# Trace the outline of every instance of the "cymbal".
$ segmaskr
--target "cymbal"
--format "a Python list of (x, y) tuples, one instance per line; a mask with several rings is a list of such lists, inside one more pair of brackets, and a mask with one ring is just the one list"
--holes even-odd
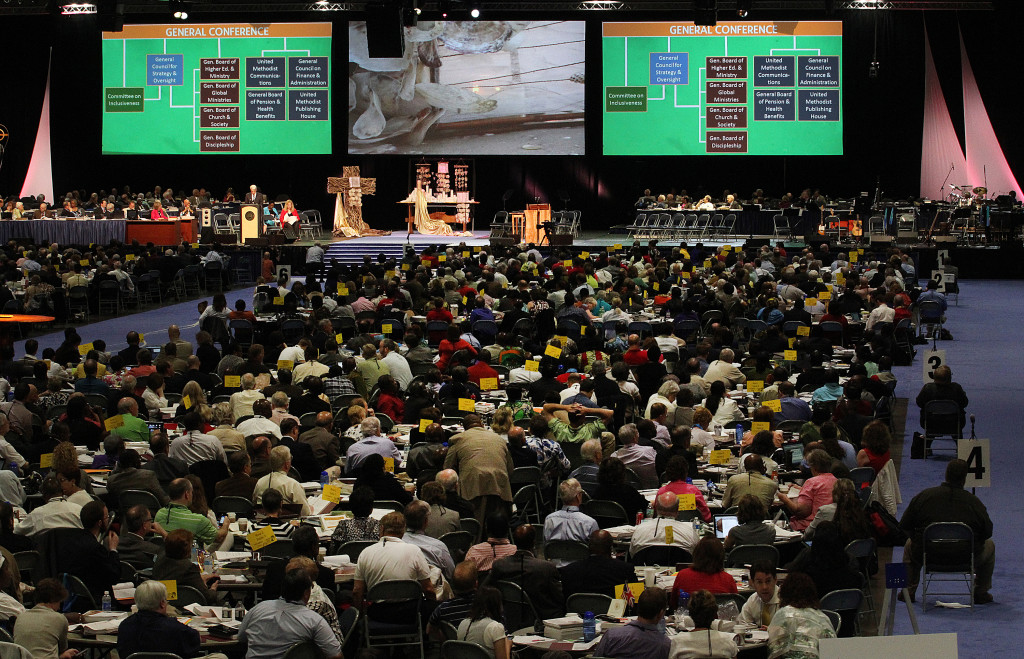
[(973, 187), (972, 193), (978, 195), (982, 195), (987, 194), (987, 188), (983, 186)]

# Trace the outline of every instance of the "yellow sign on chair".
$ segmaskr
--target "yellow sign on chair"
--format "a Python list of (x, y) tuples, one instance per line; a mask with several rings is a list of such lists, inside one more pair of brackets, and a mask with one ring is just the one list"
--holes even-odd
[(463, 398), (458, 398), (458, 408), (460, 411), (471, 412), (475, 412), (475, 402), (473, 399)]
[(224, 386), (227, 388), (238, 388), (241, 386), (240, 381), (241, 376), (237, 375), (225, 375), (224, 380)]
[(526, 360), (524, 367), (526, 371), (533, 372), (539, 372), (539, 360)]
[(498, 378), (480, 378), (480, 386), (481, 390), (486, 391), (492, 391), (498, 389)]
[(544, 354), (551, 357), (556, 358), (560, 358), (562, 352), (562, 348), (555, 346), (551, 345), (547, 345)]
[(293, 370), (294, 366), (293, 360), (278, 360), (277, 366), (277, 370)]
[(246, 538), (250, 546), (253, 551), (258, 551), (264, 547), (277, 541), (273, 526), (266, 526), (256, 531), (247, 534)]
[(763, 407), (767, 407), (776, 413), (781, 412), (781, 401), (778, 399), (773, 399), (762, 402)]
[(810, 335), (810, 327), (802, 325), (797, 327), (796, 332), (797, 336), (802, 336), (806, 337)]
[(105, 420), (104, 424), (106, 431), (111, 431), (124, 425), (124, 420), (122, 415), (117, 415), (109, 418)]
[(337, 293), (340, 295), (348, 295), (348, 289), (347, 285), (338, 283), (337, 288)]
[(419, 426), (419, 433), (426, 433), (427, 429), (434, 421), (431, 419), (420, 419)]
[(40, 468), (44, 469), (52, 467), (53, 459), (53, 453), (49, 453), (45, 454), (40, 454)]
[(797, 361), (797, 350), (784, 350), (784, 360), (786, 361), (793, 362)]
[(382, 333), (390, 335), (392, 333), (393, 329), (393, 325), (390, 323), (384, 323), (381, 325)]
[(678, 495), (678, 510), (685, 511), (696, 510), (696, 499), (694, 493), (684, 493)]
[(767, 431), (771, 431), (771, 426), (770, 422), (762, 421), (753, 422), (751, 428), (751, 432), (756, 435), (758, 432)]
[(391, 473), (395, 473), (395, 459), (391, 457), (384, 457), (384, 468), (385, 472)]
[(751, 393), (759, 393), (763, 391), (764, 387), (764, 380), (751, 380), (746, 383), (747, 390)]
[(321, 496), (323, 500), (338, 504), (340, 503), (341, 493), (341, 488), (336, 485), (327, 484), (323, 488)]
[(177, 584), (176, 580), (158, 580), (158, 582), (164, 585), (167, 591), (167, 595), (166, 597), (167, 601), (172, 601), (177, 600), (178, 593), (177, 592)]

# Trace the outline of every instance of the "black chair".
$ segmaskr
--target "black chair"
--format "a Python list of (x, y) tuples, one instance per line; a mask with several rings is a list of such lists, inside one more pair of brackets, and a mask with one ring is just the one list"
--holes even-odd
[(400, 621), (396, 620), (386, 622), (374, 620), (369, 614), (363, 618), (364, 624), (363, 630), (365, 643), (368, 648), (379, 647), (418, 646), (420, 659), (424, 658), (424, 642), (423, 629), (420, 623), (419, 616), (422, 599), (422, 592), (419, 582), (412, 580), (388, 580), (376, 584), (367, 591), (366, 599), (376, 604), (407, 605), (415, 609), (415, 613)]
[(357, 541), (350, 541), (340, 544), (332, 550), (332, 555), (348, 555), (351, 563), (356, 563), (360, 554), (367, 548), (378, 542), (371, 540), (359, 540)]
[(602, 529), (612, 527), (632, 524), (624, 508), (618, 502), (605, 500), (591, 500), (580, 505), (580, 511), (594, 519)]
[(858, 589), (842, 589), (829, 592), (820, 598), (820, 608), (837, 612), (840, 616), (840, 625), (836, 630), (838, 638), (847, 638), (859, 635), (858, 611), (863, 600), (863, 592)]
[(567, 613), (579, 613), (581, 616), (588, 611), (592, 612), (595, 616), (599, 615), (606, 614), (612, 602), (612, 598), (607, 595), (595, 593), (575, 593), (569, 597), (566, 603), (566, 609)]
[(211, 505), (212, 509), (217, 517), (223, 516), (228, 513), (235, 513), (238, 518), (248, 518), (252, 515), (253, 505), (252, 501), (244, 497), (234, 496), (221, 496), (214, 498)]
[(501, 594), (505, 618), (506, 629), (518, 630), (527, 627), (534, 627), (539, 618), (535, 608), (529, 596), (519, 585), (512, 582), (502, 580), (493, 584)]
[(29, 584), (33, 584), (39, 579), (39, 572), (41, 565), (41, 557), (38, 551), (28, 550), (13, 554), (18, 566), (22, 581)]
[(455, 563), (458, 563), (465, 559), (466, 554), (475, 541), (475, 536), (465, 531), (457, 531), (443, 534), (439, 539), (447, 547), (452, 558)]
[(481, 531), (481, 524), (474, 518), (469, 517), (465, 518), (460, 518), (460, 530), (470, 533), (474, 540), (475, 541), (480, 539)]
[(491, 659), (492, 654), (476, 643), (459, 640), (447, 640), (442, 644), (441, 651), (442, 659)]
[(957, 403), (949, 400), (933, 400), (926, 403), (924, 410), (924, 427), (925, 453), (926, 457), (930, 455), (932, 442), (941, 439), (954, 441), (953, 451), (956, 451), (956, 441), (962, 438), (961, 411)]
[(560, 560), (568, 562), (574, 562), (588, 558), (590, 553), (588, 545), (582, 542), (569, 540), (550, 540), (544, 546), (544, 557), (548, 560)]
[[(926, 598), (929, 592), (929, 585), (935, 581), (962, 582), (968, 586), (972, 610), (975, 590), (974, 532), (968, 525), (961, 522), (939, 522), (930, 524), (925, 528), (922, 539), (923, 543), (922, 609), (926, 609)], [(931, 590), (932, 595), (950, 595), (963, 594), (955, 592), (938, 592)], [(953, 578), (941, 578), (936, 575), (959, 575)]]
[(746, 567), (760, 561), (765, 560), (772, 562), (773, 565), (778, 566), (779, 560), (779, 553), (777, 548), (772, 545), (741, 545), (732, 549), (726, 557), (725, 567), (738, 568)]
[(292, 540), (279, 538), (270, 544), (265, 546), (260, 550), (263, 556), (269, 558), (285, 560), (292, 558), (295, 554)]
[(306, 641), (291, 646), (284, 655), (283, 659), (324, 659), (326, 655), (314, 641)]
[(680, 563), (692, 563), (692, 553), (681, 547), (665, 545), (653, 546), (643, 548), (630, 558), (634, 565), (656, 566), (674, 566)]
[(122, 514), (126, 513), (129, 509), (137, 505), (145, 505), (154, 517), (161, 507), (160, 503), (156, 496), (149, 491), (131, 490), (125, 490), (118, 495), (118, 508)]
[(189, 468), (189, 473), (198, 476), (202, 482), (205, 494), (208, 500), (215, 491), (215, 487), (216, 483), (229, 478), (230, 474), (226, 465), (222, 460), (204, 460), (192, 464)]

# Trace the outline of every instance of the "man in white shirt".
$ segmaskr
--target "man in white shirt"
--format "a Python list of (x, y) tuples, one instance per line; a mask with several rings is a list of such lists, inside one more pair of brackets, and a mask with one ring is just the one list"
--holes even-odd
[(256, 435), (274, 435), (279, 441), (282, 437), (279, 423), (275, 423), (272, 419), (273, 410), (271, 401), (264, 399), (253, 402), (253, 416), (237, 425), (236, 430), (244, 437), (248, 437)]
[(306, 348), (312, 345), (308, 339), (302, 338), (296, 346), (286, 346), (279, 355), (278, 360), (285, 360), (290, 361), (297, 366), (305, 361), (305, 352)]
[(872, 293), (871, 298), (872, 302), (876, 305), (870, 313), (865, 323), (865, 331), (871, 331), (878, 322), (894, 323), (894, 311), (887, 303), (887, 294)]
[(329, 367), (321, 362), (317, 361), (318, 353), (317, 349), (312, 346), (307, 346), (304, 351), (304, 363), (295, 366), (293, 373), (293, 382), (302, 382), (307, 376), (312, 375), (316, 377), (320, 377), (324, 375), (329, 371)]
[(720, 351), (718, 360), (711, 362), (706, 373), (703, 377), (704, 381), (710, 384), (716, 381), (721, 381), (725, 384), (727, 389), (732, 389), (737, 384), (746, 383), (746, 377), (734, 363), (735, 355), (732, 349), (725, 348)]
[(364, 438), (352, 445), (346, 452), (346, 473), (352, 474), (361, 467), (366, 458), (372, 454), (378, 454), (385, 458), (389, 457), (395, 459), (397, 467), (401, 459), (401, 453), (393, 441), (389, 437), (381, 436), (380, 421), (375, 417), (366, 417), (359, 425)]
[[(360, 553), (354, 575), (352, 596), (354, 605), (361, 608), (365, 595), (377, 584), (386, 580), (416, 580), (429, 600), (435, 598), (435, 588), (429, 576), (429, 566), (420, 548), (402, 540), (406, 530), (406, 521), (403, 514), (394, 511), (384, 516), (380, 522), (380, 540)], [(369, 606), (368, 613), (371, 618), (389, 621), (401, 619), (395, 615), (402, 613), (394, 610), (386, 604), (382, 606), (376, 604)]]
[(743, 606), (740, 615), (740, 622), (756, 625), (763, 629), (767, 627), (779, 607), (779, 590), (775, 565), (769, 561), (757, 561), (749, 569), (750, 583), (755, 591)]
[(265, 398), (264, 394), (255, 390), (256, 377), (251, 373), (246, 373), (241, 376), (240, 382), (241, 384), (241, 390), (232, 394), (229, 402), (231, 406), (234, 422), (242, 417), (252, 415), (254, 402)]
[[(676, 521), (679, 505), (678, 496), (672, 492), (664, 492), (655, 499), (655, 508), (656, 518), (643, 520), (634, 530), (628, 553), (630, 557), (635, 557), (638, 552), (646, 547), (657, 546), (677, 546), (692, 552), (699, 539), (690, 522)], [(668, 535), (672, 535), (670, 543)], [(671, 527), (671, 534), (667, 531)]]
[(57, 528), (82, 528), (81, 515), (81, 507), (66, 500), (62, 495), (62, 489), (55, 473), (51, 473), (44, 478), (40, 486), (40, 494), (47, 503), (32, 510), (13, 530), (17, 534), (31, 537), (46, 531)]
[(190, 466), (198, 462), (209, 460), (220, 460), (227, 465), (227, 457), (222, 443), (217, 437), (200, 431), (202, 420), (198, 413), (190, 412), (182, 417), (179, 421), (184, 427), (185, 433), (174, 439), (170, 446), (168, 453), (169, 457), (181, 460)]
[(289, 418), (294, 419), (296, 423), (299, 423), (299, 419), (288, 412), (289, 397), (284, 391), (278, 391), (271, 396), (272, 410), (270, 418), (278, 427), (284, 419)]
[(406, 358), (399, 354), (397, 346), (393, 340), (389, 339), (385, 339), (380, 342), (379, 347), (380, 360), (388, 365), (391, 374), (399, 383), (403, 391), (407, 390), (413, 378), (409, 364)]
[(302, 485), (288, 475), (292, 463), (291, 450), (285, 446), (277, 446), (271, 450), (270, 461), (271, 472), (259, 479), (256, 484), (253, 495), (253, 500), (257, 505), (262, 503), (262, 495), (268, 489), (273, 488), (280, 492), (284, 503), (301, 504), (300, 516), (309, 516), (311, 512)]

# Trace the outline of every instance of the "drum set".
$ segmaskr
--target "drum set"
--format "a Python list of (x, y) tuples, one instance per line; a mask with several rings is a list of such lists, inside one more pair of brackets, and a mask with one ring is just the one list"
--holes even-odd
[(985, 196), (988, 192), (987, 188), (983, 186), (959, 185), (949, 184), (950, 191), (947, 197), (948, 202), (960, 208), (969, 208), (976, 205), (980, 206), (990, 202)]

